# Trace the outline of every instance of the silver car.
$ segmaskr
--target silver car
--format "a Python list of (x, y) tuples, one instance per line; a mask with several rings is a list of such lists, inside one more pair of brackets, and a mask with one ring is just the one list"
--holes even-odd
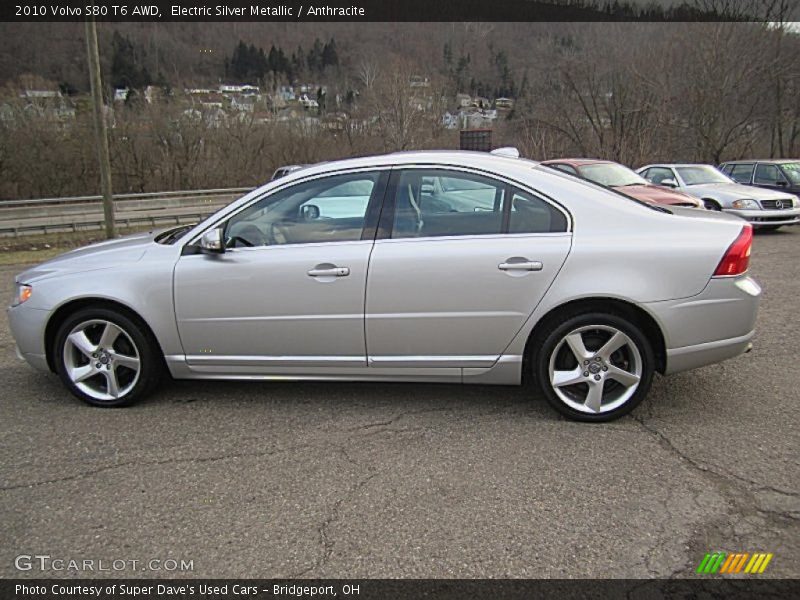
[(797, 197), (789, 193), (742, 185), (732, 179), (713, 166), (704, 164), (656, 164), (644, 166), (636, 171), (651, 183), (679, 190), (702, 200), (706, 208), (730, 213), (749, 221), (755, 229), (776, 229), (782, 226), (800, 224), (800, 202)]
[(72, 251), (19, 274), (8, 315), (20, 357), (39, 370), (55, 372), (74, 395), (95, 406), (124, 406), (147, 395), (165, 374), (184, 379), (417, 381), (517, 385), (530, 378), (558, 411), (572, 419), (606, 421), (628, 413), (646, 396), (655, 372), (669, 374), (725, 360), (749, 349), (761, 289), (747, 274), (752, 228), (733, 216), (689, 209), (652, 207), (586, 181), (522, 159), (467, 152), (415, 152), (354, 159), (308, 167), (256, 189), (195, 226), (130, 236)]

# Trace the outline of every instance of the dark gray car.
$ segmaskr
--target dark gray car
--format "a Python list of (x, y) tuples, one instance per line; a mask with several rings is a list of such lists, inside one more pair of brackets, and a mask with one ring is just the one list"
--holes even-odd
[(738, 183), (745, 185), (750, 185), (782, 192), (788, 192), (795, 195), (800, 194), (800, 159), (768, 159), (766, 160), (744, 160), (725, 162), (720, 165), (720, 170)]

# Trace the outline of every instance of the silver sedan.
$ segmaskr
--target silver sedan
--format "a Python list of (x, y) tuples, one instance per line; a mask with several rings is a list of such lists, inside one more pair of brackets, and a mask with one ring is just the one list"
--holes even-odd
[(778, 191), (743, 185), (731, 179), (712, 165), (700, 164), (658, 164), (642, 167), (636, 171), (652, 183), (678, 190), (702, 200), (707, 209), (728, 212), (746, 220), (756, 229), (776, 229), (783, 226), (800, 224), (800, 203), (797, 197), (786, 192)]
[(67, 253), (18, 275), (9, 319), (20, 357), (39, 370), (55, 372), (70, 392), (96, 407), (124, 406), (147, 395), (164, 375), (185, 379), (421, 381), (492, 384), (535, 382), (546, 399), (567, 418), (602, 422), (628, 413), (646, 396), (655, 373), (668, 374), (722, 361), (749, 349), (761, 289), (747, 274), (753, 229), (739, 219), (721, 213), (649, 206), (592, 183), (518, 158), (461, 152), (414, 152), (347, 160), (304, 168), (257, 189), (198, 224), (104, 242)]

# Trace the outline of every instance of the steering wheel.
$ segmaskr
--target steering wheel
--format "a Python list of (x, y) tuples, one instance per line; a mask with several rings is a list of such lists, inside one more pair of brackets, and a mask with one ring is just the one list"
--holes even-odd
[(237, 229), (235, 236), (233, 234), (229, 239), (231, 244), (235, 247), (236, 244), (240, 244), (246, 247), (251, 247), (265, 245), (267, 242), (266, 237), (258, 226), (251, 224), (247, 224)]

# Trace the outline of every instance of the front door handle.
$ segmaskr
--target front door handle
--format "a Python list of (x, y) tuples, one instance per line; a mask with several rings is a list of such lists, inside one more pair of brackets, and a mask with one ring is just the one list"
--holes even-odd
[(342, 277), (350, 275), (350, 269), (347, 267), (341, 267), (333, 266), (331, 267), (323, 267), (325, 268), (316, 267), (308, 271), (307, 274), (312, 277)]
[(539, 261), (518, 261), (510, 262), (511, 258), (509, 261), (498, 264), (498, 269), (505, 271), (541, 271), (543, 268), (543, 263)]

